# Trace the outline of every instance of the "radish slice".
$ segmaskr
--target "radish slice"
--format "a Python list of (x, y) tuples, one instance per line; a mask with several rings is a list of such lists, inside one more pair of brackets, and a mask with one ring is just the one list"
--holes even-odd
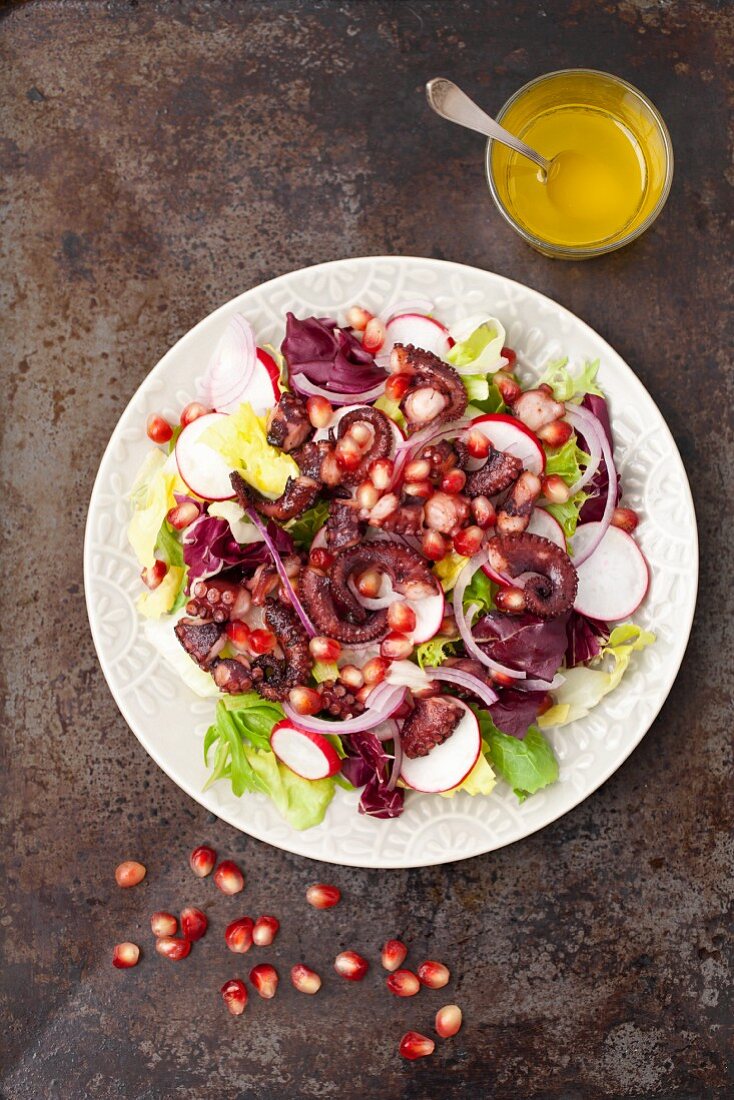
[(565, 551), (567, 550), (565, 535), (561, 526), (549, 512), (537, 506), (533, 511), (530, 521), (526, 531), (544, 538), (558, 546)]
[[(517, 419), (506, 414), (486, 414), (471, 421), (470, 427), (479, 429), (489, 438), (495, 449), (506, 452), (520, 459), (524, 468), (539, 476), (544, 472), (546, 459), (544, 449), (537, 437)], [(475, 464), (471, 461), (469, 466), (475, 468), (483, 465), (481, 461)]]
[(481, 750), (481, 737), (478, 721), (467, 705), (452, 696), (445, 696), (462, 708), (464, 714), (447, 740), (431, 749), (427, 755), (415, 758), (403, 757), (401, 768), (401, 778), (411, 788), (426, 793), (438, 793), (450, 790), (459, 785), (473, 769)]
[(205, 500), (220, 501), (233, 498), (234, 494), (230, 480), (231, 467), (213, 448), (202, 441), (201, 436), (211, 427), (226, 420), (228, 414), (215, 412), (200, 417), (188, 424), (179, 435), (175, 448), (176, 463), (181, 477), (191, 491)]
[(246, 384), (232, 394), (220, 397), (213, 402), (213, 407), (219, 412), (234, 412), (244, 400), (249, 402), (256, 414), (261, 415), (275, 405), (280, 398), (279, 373), (277, 365), (271, 356), (262, 349), (257, 348), (255, 366)]
[[(577, 567), (578, 587), (574, 609), (587, 617), (607, 622), (625, 619), (634, 613), (646, 595), (649, 583), (649, 571), (645, 559), (633, 538), (619, 528), (610, 526), (591, 556)], [(578, 527), (572, 541), (574, 555), (580, 555), (598, 534), (600, 522), (591, 522)]]
[(396, 343), (408, 345), (431, 352), (443, 359), (454, 343), (446, 327), (436, 319), (415, 313), (405, 313), (393, 317), (386, 326), (386, 339), (379, 356), (380, 361), (388, 359), (393, 347)]
[(323, 735), (299, 729), (289, 719), (283, 719), (273, 727), (270, 740), (271, 748), (280, 761), (296, 774), (307, 780), (319, 780), (336, 774), (340, 769), (340, 759), (332, 744)]
[(416, 615), (416, 626), (409, 636), (414, 646), (430, 640), (439, 633), (441, 624), (445, 613), (445, 598), (442, 591), (430, 596), (408, 602)]
[[(343, 406), (335, 411), (331, 420), (327, 426), (316, 431), (313, 437), (314, 442), (328, 439), (330, 431), (336, 432), (339, 423), (344, 416), (351, 412), (362, 409), (368, 409), (372, 412), (372, 407), (364, 404), (354, 404)], [(405, 438), (399, 426), (388, 417), (389, 422), (394, 436), (394, 443), (391, 449), (389, 457), (393, 457), (397, 448), (405, 443)]]

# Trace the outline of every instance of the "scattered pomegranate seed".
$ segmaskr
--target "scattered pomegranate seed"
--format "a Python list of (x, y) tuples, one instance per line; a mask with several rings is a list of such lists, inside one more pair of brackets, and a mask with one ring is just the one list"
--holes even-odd
[(253, 939), (254, 924), (251, 918), (247, 917), (243, 917), (231, 922), (226, 928), (224, 935), (225, 941), (229, 949), (235, 953), (246, 953), (252, 945)]
[(460, 493), (464, 489), (466, 482), (466, 474), (462, 469), (455, 468), (448, 471), (441, 480), (441, 489), (445, 492), (452, 494)]
[(338, 904), (341, 898), (341, 891), (336, 886), (318, 883), (310, 885), (306, 892), (306, 899), (310, 905), (321, 910), (333, 907)]
[(124, 861), (118, 865), (115, 871), (115, 879), (119, 887), (128, 888), (138, 885), (144, 878), (146, 874), (146, 867), (137, 861)]
[(208, 924), (208, 920), (205, 913), (201, 910), (195, 907), (186, 907), (181, 912), (181, 929), (184, 937), (192, 942), (196, 942), (204, 936), (207, 930)]
[(298, 714), (306, 716), (316, 714), (321, 709), (322, 705), (321, 695), (317, 690), (303, 686), (298, 686), (289, 690), (289, 703)]
[(237, 1016), (242, 1015), (247, 1004), (248, 996), (247, 989), (244, 982), (240, 979), (230, 979), (222, 986), (220, 991), (228, 1010), (232, 1015)]
[(496, 525), (496, 511), (491, 501), (485, 496), (480, 496), (472, 498), (471, 507), (472, 513), (477, 525), (483, 530)]
[[(495, 603), (498, 609), (512, 613), (519, 613), (525, 610), (525, 596), (523, 590), (513, 586), (508, 586), (500, 589), (495, 596)], [(501, 683), (498, 679), (496, 682)]]
[(377, 317), (370, 318), (365, 327), (363, 337), (363, 345), (366, 350), (373, 354), (377, 353), (382, 347), (384, 343), (386, 335), (386, 329), (384, 323)]
[(180, 423), (183, 428), (202, 416), (206, 415), (212, 411), (199, 402), (193, 401), (185, 406), (180, 415)]
[(214, 868), (216, 860), (216, 852), (210, 846), (204, 845), (200, 845), (193, 850), (189, 858), (191, 868), (196, 876), (202, 878), (208, 876)]
[(438, 989), (444, 987), (450, 979), (450, 970), (443, 964), (430, 959), (418, 965), (417, 974), (418, 978), (423, 985), (433, 989)]
[(540, 428), (537, 433), (538, 437), (548, 446), (555, 449), (564, 446), (570, 438), (573, 431), (571, 425), (562, 420), (557, 420)]
[(414, 630), (416, 625), (416, 613), (407, 601), (397, 601), (389, 606), (387, 613), (387, 621), (391, 629), (399, 632), (408, 633)]
[(354, 665), (344, 665), (339, 671), (339, 680), (346, 686), (354, 690), (358, 690), (364, 686), (364, 677), (362, 671)]
[(381, 573), (376, 569), (368, 569), (361, 573), (356, 580), (356, 587), (360, 595), (369, 598), (374, 598), (378, 595), (381, 585)]
[(347, 312), (346, 318), (348, 326), (357, 331), (363, 331), (368, 323), (374, 316), (371, 312), (359, 306), (353, 306)]
[(430, 476), (431, 470), (431, 464), (426, 458), (421, 458), (412, 461), (407, 464), (404, 471), (404, 477), (406, 481), (417, 482), (425, 480)]
[(163, 936), (156, 939), (156, 951), (167, 959), (174, 961), (178, 961), (188, 956), (191, 949), (191, 942), (187, 939), (169, 936)]
[(630, 534), (635, 530), (639, 522), (639, 518), (636, 512), (629, 508), (623, 507), (619, 507), (614, 509), (611, 520), (611, 524)]
[(431, 482), (427, 479), (422, 481), (407, 482), (403, 487), (404, 494), (411, 497), (421, 498), (427, 500), (434, 493), (434, 488)]
[(272, 944), (280, 927), (280, 922), (274, 916), (264, 915), (259, 917), (255, 923), (252, 934), (253, 942), (258, 946), (268, 946)]
[(384, 495), (370, 512), (369, 519), (370, 524), (374, 526), (380, 526), (399, 508), (399, 497), (394, 493), (391, 492)]
[(402, 964), (407, 956), (407, 946), (401, 941), (393, 939), (387, 941), (383, 946), (381, 954), (381, 962), (384, 969), (392, 972), (397, 970)]
[(385, 636), (380, 646), (380, 653), (383, 658), (389, 661), (406, 659), (412, 654), (413, 648), (413, 643), (410, 638), (404, 634), (393, 631)]
[(394, 401), (399, 403), (406, 394), (410, 386), (410, 377), (406, 374), (392, 374), (387, 380), (385, 386), (385, 394)]
[(278, 974), (274, 967), (270, 964), (259, 964), (251, 969), (249, 976), (251, 983), (259, 996), (265, 999), (272, 999), (276, 994), (279, 978)]
[(313, 427), (317, 429), (326, 428), (332, 420), (334, 413), (334, 409), (328, 400), (322, 396), (310, 396), (306, 402), (306, 409), (309, 420)]
[(379, 492), (371, 481), (365, 481), (359, 485), (356, 491), (356, 500), (360, 508), (371, 510), (377, 503), (379, 499)]
[(470, 557), (477, 553), (481, 547), (484, 537), (484, 533), (481, 527), (477, 526), (469, 526), (458, 531), (454, 537), (454, 549), (459, 555)]
[(164, 444), (171, 440), (173, 432), (171, 425), (161, 416), (157, 414), (151, 414), (148, 418), (146, 424), (146, 432), (150, 440), (157, 444)]
[(433, 1040), (419, 1033), (412, 1031), (408, 1031), (403, 1036), (400, 1042), (399, 1049), (401, 1056), (409, 1060), (416, 1060), (431, 1055), (435, 1049), (435, 1044)]
[(138, 946), (131, 942), (123, 942), (115, 945), (113, 953), (112, 963), (116, 968), (121, 969), (129, 968), (135, 966), (139, 960), (140, 950)]
[(149, 589), (153, 590), (157, 588), (165, 577), (168, 570), (167, 564), (161, 560), (156, 560), (153, 566), (143, 568), (140, 575), (143, 582)]
[(512, 349), (506, 346), (503, 346), (500, 353), (502, 357), (508, 360), (507, 366), (505, 369), (512, 371), (516, 363), (517, 357), (516, 352)]
[(463, 1018), (461, 1009), (456, 1004), (450, 1004), (443, 1007), (437, 1011), (435, 1019), (435, 1029), (440, 1038), (450, 1038), (457, 1034), (462, 1025)]
[(309, 557), (309, 561), (310, 565), (317, 569), (325, 571), (329, 569), (334, 564), (334, 555), (324, 548), (315, 548), (310, 550)]
[(565, 481), (558, 475), (552, 474), (542, 479), (542, 491), (544, 498), (554, 503), (565, 503), (569, 498), (569, 487)]
[(157, 911), (151, 915), (151, 930), (156, 938), (164, 936), (168, 937), (175, 936), (178, 929), (178, 921), (174, 915), (165, 911)]
[(489, 454), (491, 446), (490, 439), (479, 429), (473, 429), (468, 432), (466, 439), (466, 446), (468, 451), (471, 456), (478, 459), (487, 458)]
[(335, 639), (322, 636), (312, 637), (309, 643), (309, 649), (311, 654), (315, 660), (327, 662), (335, 662), (339, 657), (341, 653), (341, 644)]
[(334, 454), (337, 461), (342, 468), (348, 471), (353, 471), (359, 466), (362, 460), (362, 456), (356, 445), (348, 438), (343, 438), (335, 445)]
[(521, 387), (517, 381), (500, 371), (495, 374), (493, 381), (506, 405), (511, 406), (518, 398), (522, 391)]
[(196, 520), (200, 514), (200, 508), (194, 501), (185, 501), (170, 509), (166, 517), (169, 524), (176, 530), (183, 530)]
[(369, 968), (369, 964), (367, 960), (355, 952), (347, 950), (337, 955), (334, 964), (334, 968), (339, 975), (349, 981), (361, 981), (365, 976)]
[(302, 993), (313, 994), (317, 993), (322, 984), (320, 976), (314, 971), (303, 964), (297, 964), (291, 968), (290, 976), (293, 986)]
[(390, 487), (394, 474), (394, 465), (391, 459), (382, 458), (374, 461), (369, 467), (370, 478), (372, 482), (379, 491), (385, 491)]
[(233, 895), (242, 891), (244, 887), (244, 876), (241, 870), (233, 861), (225, 860), (220, 863), (214, 874), (214, 881), (217, 887), (224, 893), (228, 895)]
[(423, 554), (431, 561), (440, 561), (445, 557), (449, 550), (449, 546), (443, 536), (437, 531), (429, 530), (424, 532), (421, 543)]
[(402, 997), (408, 997), (413, 996), (419, 992), (421, 983), (416, 975), (412, 972), (406, 969), (398, 969), (389, 975), (386, 981), (387, 986), (390, 991), (397, 996)]
[(256, 629), (251, 631), (248, 645), (251, 651), (255, 654), (260, 655), (269, 653), (275, 648), (276, 640), (275, 636), (269, 629)]
[(383, 681), (388, 670), (389, 666), (389, 662), (380, 657), (375, 657), (366, 662), (362, 669), (365, 685), (372, 687)]

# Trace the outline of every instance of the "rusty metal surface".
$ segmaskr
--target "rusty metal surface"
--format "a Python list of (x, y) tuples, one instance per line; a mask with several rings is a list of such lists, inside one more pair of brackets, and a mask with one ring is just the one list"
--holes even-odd
[[(725, 519), (732, 482), (732, 385), (726, 252), (732, 177), (726, 156), (727, 65), (732, 63), (732, 7), (712, 0), (425, 2), (74, 2), (39, 0), (6, 9), (2, 24), (3, 314), (3, 603), (6, 716), (3, 723), (2, 1020), (0, 1095), (8, 1100), (107, 1098), (476, 1097), (510, 1098), (713, 1097), (731, 1096), (728, 904), (732, 893), (731, 799), (732, 541)], [(107, 691), (89, 636), (82, 594), (81, 548), (86, 506), (97, 464), (117, 417), (149, 368), (199, 318), (240, 291), (285, 270), (332, 258), (386, 252), (445, 257), (503, 272), (556, 298), (600, 330), (636, 370), (667, 417), (691, 475), (702, 540), (701, 598), (687, 659), (663, 712), (638, 750), (600, 791), (556, 824), (508, 849), (454, 866), (390, 873), (324, 868), (249, 840), (209, 817), (161, 773), (130, 734)], [(557, 264), (532, 253), (496, 216), (485, 192), (480, 141), (428, 115), (420, 90), (427, 76), (453, 76), (494, 110), (523, 82), (542, 71), (575, 64), (614, 70), (638, 85), (659, 105), (671, 128), (678, 163), (670, 202), (657, 228), (628, 250), (588, 264)], [(420, 953), (450, 960), (457, 977), (449, 998), (435, 992), (405, 1002), (386, 995), (376, 972), (360, 987), (328, 978), (319, 997), (307, 999), (284, 984), (275, 1002), (252, 1004), (241, 1021), (227, 1018), (216, 993), (224, 978), (245, 970), (215, 942), (237, 905), (189, 875), (185, 853), (204, 838), (241, 860), (249, 876), (243, 910), (277, 912), (285, 927), (272, 958), (284, 965), (300, 956), (325, 972), (342, 945), (372, 954), (389, 933), (410, 936)], [(213, 931), (184, 964), (169, 964), (150, 951), (149, 912), (207, 898)], [(465, 1029), (423, 1063), (402, 1063), (395, 1046), (405, 1028), (428, 1029), (434, 1009), (452, 998), (465, 1008)], [(320, 876), (343, 887), (345, 903), (330, 915), (305, 910), (303, 887)], [(132, 972), (111, 969), (110, 947), (126, 936), (142, 943), (145, 957)], [(146, 883), (125, 893), (115, 888), (112, 870), (126, 856), (149, 866)]]

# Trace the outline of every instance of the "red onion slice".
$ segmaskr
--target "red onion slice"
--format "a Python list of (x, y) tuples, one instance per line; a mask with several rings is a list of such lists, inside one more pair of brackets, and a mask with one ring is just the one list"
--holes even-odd
[(251, 380), (257, 361), (257, 349), (253, 330), (251, 326), (241, 314), (235, 314), (230, 320), (226, 330), (220, 340), (206, 369), (202, 383), (202, 389), (210, 405), (215, 408), (220, 404), (225, 404), (245, 391)]
[(467, 620), (463, 607), (463, 600), (464, 594), (473, 577), (475, 572), (487, 562), (486, 550), (482, 550), (470, 559), (460, 573), (455, 586), (453, 599), (454, 613), (458, 628), (467, 651), (484, 665), (513, 679), (521, 680), (527, 678), (525, 673), (505, 666), (493, 660), (479, 647), (473, 637), (470, 624)]
[(329, 721), (311, 716), (300, 715), (293, 709), (288, 701), (283, 702), (284, 713), (293, 721), (296, 726), (308, 731), (342, 736), (372, 729), (389, 718), (405, 698), (406, 688), (386, 686), (388, 691), (378, 694), (381, 684), (368, 696), (367, 707), (364, 713), (351, 719)]
[(384, 393), (385, 382), (381, 382), (370, 389), (359, 392), (347, 393), (325, 389), (314, 384), (303, 374), (291, 375), (291, 385), (297, 392), (311, 396), (318, 396), (326, 398), (331, 404), (340, 405), (367, 403), (376, 399)]
[(394, 723), (395, 727), (395, 732), (393, 738), (393, 745), (394, 759), (393, 766), (390, 778), (387, 784), (387, 790), (392, 791), (395, 789), (400, 774), (403, 758), (403, 750), (400, 732), (396, 723)]
[(453, 683), (470, 691), (482, 700), (488, 707), (497, 702), (498, 696), (489, 686), (472, 673), (450, 667), (444, 668), (426, 667), (424, 670), (431, 679), (445, 681), (449, 683)]
[(253, 523), (257, 528), (270, 553), (282, 583), (288, 594), (290, 601), (306, 632), (310, 638), (315, 637), (317, 633), (299, 599), (283, 565), (280, 555), (255, 509), (249, 507), (244, 509)]
[[(604, 434), (603, 428), (597, 418), (586, 410), (573, 408), (569, 406), (566, 415), (566, 419), (577, 432), (581, 432), (589, 447), (590, 453), (590, 460), (582, 475), (569, 489), (569, 497), (573, 496), (587, 485), (598, 469), (602, 455), (601, 438)], [(575, 416), (576, 411), (583, 415), (579, 417)]]
[(572, 559), (574, 565), (578, 567), (591, 557), (600, 544), (610, 525), (617, 498), (617, 475), (612, 452), (607, 436), (597, 418), (586, 409), (577, 408), (573, 410), (568, 410), (567, 414), (572, 423), (588, 438), (587, 433), (597, 432), (603, 458), (606, 466), (608, 477), (607, 498), (604, 511), (597, 532), (588, 545), (578, 556)]

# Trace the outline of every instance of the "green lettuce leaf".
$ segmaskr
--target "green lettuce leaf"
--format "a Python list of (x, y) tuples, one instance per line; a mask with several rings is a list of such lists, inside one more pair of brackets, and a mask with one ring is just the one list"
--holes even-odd
[(546, 467), (545, 472), (546, 476), (553, 474), (560, 476), (570, 485), (574, 484), (582, 474), (582, 467), (587, 467), (591, 457), (578, 447), (576, 436), (572, 435), (566, 443), (558, 450), (546, 450)]
[(489, 746), (489, 758), (496, 771), (513, 789), (520, 802), (530, 795), (556, 781), (559, 773), (558, 764), (551, 746), (537, 727), (531, 725), (523, 741), (505, 734), (496, 728), (487, 710), (469, 704), (479, 721), (483, 742)]
[(331, 662), (315, 661), (312, 668), (311, 673), (314, 679), (318, 684), (328, 680), (337, 681), (339, 672), (336, 662)]
[[(471, 404), (471, 412), (467, 409), (467, 414), (472, 416), (481, 414), (498, 413), (506, 411), (506, 406), (498, 388), (494, 383), (489, 383), (483, 376), (467, 376), (462, 379), (467, 390)], [(486, 393), (482, 396), (479, 386), (479, 382), (483, 382)]]
[(469, 559), (456, 553), (453, 549), (444, 558), (437, 562), (431, 567), (434, 574), (440, 581), (443, 588), (444, 592), (449, 592), (455, 585), (459, 575)]
[(222, 457), (231, 469), (239, 472), (243, 479), (260, 492), (273, 497), (279, 496), (284, 490), (288, 477), (298, 477), (298, 467), (294, 459), (266, 441), (266, 418), (257, 416), (249, 403), (245, 401), (232, 413), (206, 429), (200, 438), (200, 443), (209, 446)]
[(494, 593), (497, 589), (482, 569), (478, 569), (464, 593), (463, 604), (465, 609), (472, 604), (478, 604), (480, 613), (488, 611), (494, 607)]
[(406, 420), (400, 408), (399, 403), (384, 393), (374, 403), (374, 407), (381, 411), (391, 418), (401, 429), (406, 427)]
[(476, 369), (472, 372), (481, 375), (499, 370), (502, 364), (501, 352), (505, 339), (505, 330), (496, 318), (487, 318), (478, 323), (476, 317), (461, 322), (451, 330), (451, 335), (456, 341), (451, 349), (445, 354), (445, 360), (455, 367), (465, 368), (471, 366)]
[(326, 521), (329, 513), (329, 501), (322, 500), (308, 509), (299, 517), (289, 522), (286, 527), (298, 548), (308, 551), (316, 534)]
[(414, 652), (420, 668), (439, 666), (447, 657), (455, 655), (459, 640), (436, 636), (432, 640), (416, 645)]
[(543, 506), (557, 521), (563, 529), (567, 542), (571, 539), (577, 527), (580, 511), (588, 496), (582, 489), (565, 503), (548, 503)]
[(552, 388), (556, 401), (579, 401), (588, 393), (603, 396), (603, 392), (598, 387), (595, 380), (600, 365), (599, 360), (587, 362), (579, 373), (575, 375), (567, 368), (568, 358), (563, 358), (549, 364), (542, 377), (538, 380), (538, 384), (545, 383)]

